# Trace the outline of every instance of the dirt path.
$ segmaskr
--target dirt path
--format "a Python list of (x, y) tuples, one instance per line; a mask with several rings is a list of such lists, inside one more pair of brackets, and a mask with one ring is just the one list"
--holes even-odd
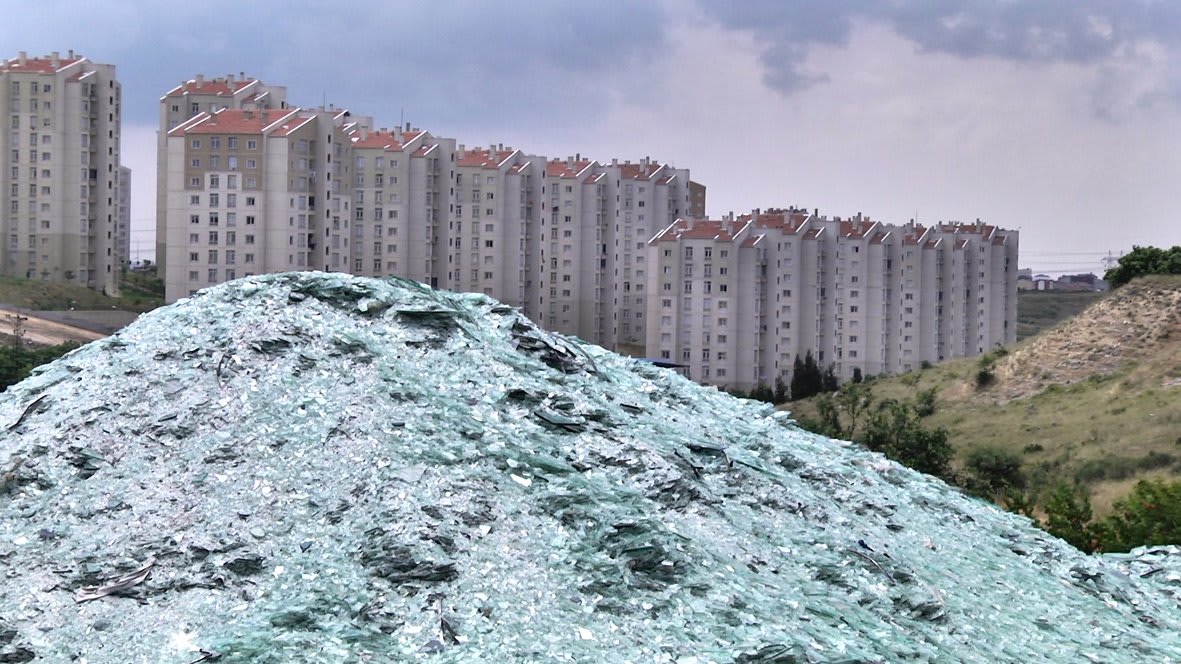
[(41, 318), (34, 315), (20, 313), (9, 309), (0, 308), (0, 331), (15, 335), (18, 325), (23, 327), (23, 337), (27, 342), (46, 345), (55, 345), (69, 341), (76, 341), (84, 343), (103, 338), (108, 335), (97, 332)]

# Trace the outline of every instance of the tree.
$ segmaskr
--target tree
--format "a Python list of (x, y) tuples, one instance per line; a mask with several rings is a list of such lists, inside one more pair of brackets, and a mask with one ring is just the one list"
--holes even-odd
[(833, 364), (830, 364), (825, 370), (822, 377), (821, 390), (823, 392), (833, 392), (839, 389), (839, 381), (835, 374), (835, 368)]
[(808, 398), (824, 391), (824, 376), (810, 349), (803, 358), (797, 355), (793, 365), (793, 372), (790, 385), (790, 399), (797, 400)]
[(1021, 468), (1021, 459), (1015, 454), (995, 448), (974, 449), (966, 456), (964, 465), (968, 475), (966, 488), (986, 497), (994, 498), (1005, 492), (1024, 489), (1026, 480)]
[(1087, 495), (1078, 488), (1061, 483), (1053, 491), (1044, 508), (1046, 519), (1043, 526), (1046, 531), (1062, 539), (1073, 546), (1087, 553), (1093, 552), (1097, 546), (1095, 526), (1091, 523), (1092, 517), (1092, 509)]
[(1160, 480), (1144, 480), (1137, 483), (1128, 495), (1114, 503), (1112, 515), (1100, 523), (1103, 551), (1127, 551), (1138, 546), (1181, 544), (1181, 482), (1168, 483)]
[(1123, 285), (1137, 277), (1153, 274), (1181, 274), (1181, 246), (1175, 246), (1167, 250), (1154, 247), (1146, 247), (1134, 246), (1132, 251), (1119, 259), (1118, 265), (1105, 273), (1104, 278), (1113, 289)]
[(858, 426), (869, 411), (875, 399), (869, 386), (863, 383), (847, 383), (834, 393), (822, 395), (817, 401), (818, 423), (820, 430), (816, 432), (831, 437), (854, 440), (858, 437)]
[(928, 429), (922, 427), (911, 403), (889, 400), (881, 403), (870, 419), (864, 437), (864, 444), (870, 449), (881, 452), (887, 456), (915, 470), (947, 479), (951, 477), (951, 460), (955, 452), (948, 441), (948, 431), (942, 428)]
[(787, 402), (790, 396), (789, 390), (787, 385), (783, 380), (782, 376), (776, 376), (774, 391), (771, 395), (771, 401), (775, 404), (781, 404)]

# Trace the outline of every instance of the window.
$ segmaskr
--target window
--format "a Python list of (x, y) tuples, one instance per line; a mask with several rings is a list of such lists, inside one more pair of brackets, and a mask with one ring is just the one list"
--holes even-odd
[(209, 177), (209, 187), (213, 189), (220, 188), (220, 179), (219, 175), (215, 174), (211, 174)]
[(234, 150), (238, 149), (238, 145), (239, 141), (237, 137), (227, 137), (227, 145), (228, 149)]

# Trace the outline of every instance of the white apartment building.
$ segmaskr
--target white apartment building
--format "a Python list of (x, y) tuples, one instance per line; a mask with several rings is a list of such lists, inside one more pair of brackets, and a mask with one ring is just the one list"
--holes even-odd
[(508, 304), (519, 307), (530, 317), (539, 313), (543, 275), (541, 252), (541, 228), (543, 220), (542, 194), (545, 186), (546, 158), (499, 145), (486, 148), (468, 149), (460, 145), (456, 158), (456, 201), (450, 223), (447, 289), (451, 290), (487, 293)]
[(4, 162), (0, 172), (0, 267), (5, 275), (74, 283), (112, 294), (118, 294), (125, 240), (119, 236), (120, 138), (121, 89), (113, 65), (95, 63), (71, 51), (65, 57), (56, 52), (42, 57), (30, 57), (22, 51), (16, 58), (0, 61), (0, 105), (7, 131), (0, 132), (0, 152)]
[(201, 113), (213, 113), (224, 109), (247, 110), (280, 110), (286, 108), (286, 87), (271, 86), (243, 74), (209, 78), (202, 75), (183, 81), (160, 98), (157, 162), (156, 256), (158, 273), (162, 275), (166, 273), (166, 210), (168, 161), (167, 138), (170, 131)]
[(307, 269), (343, 271), (352, 266), (351, 229), (353, 190), (351, 133), (368, 128), (368, 119), (354, 118), (345, 110), (288, 108), (280, 110), (221, 110), (211, 113), (203, 112), (168, 132), (166, 195), (166, 296), (171, 302), (207, 286), (250, 274)]
[(642, 354), (645, 335), (646, 242), (657, 231), (684, 214), (690, 207), (689, 172), (645, 158), (634, 164), (629, 161), (601, 163), (576, 155), (565, 160), (551, 160), (547, 165), (544, 191), (548, 212), (541, 219), (543, 282), (539, 322), (548, 328), (575, 335), (606, 347)]
[(794, 207), (717, 220), (678, 220), (657, 234), (647, 246), (654, 270), (649, 280), (647, 350), (650, 355), (687, 366), (690, 377), (709, 384), (747, 388), (789, 381), (795, 358), (811, 351), (821, 365), (833, 365), (839, 378), (849, 379), (857, 369), (867, 375), (914, 370), (923, 362), (978, 355), (997, 345), (1016, 341), (1016, 276), (1018, 233), (983, 224), (944, 223), (926, 228), (912, 223), (897, 227), (858, 216), (850, 219), (829, 218)]
[(445, 287), (449, 255), (444, 246), (448, 239), (450, 214), (455, 204), (455, 141), (408, 126), (374, 131), (364, 127), (351, 127), (346, 159), (353, 165), (353, 178), (344, 192), (353, 201), (352, 264), (328, 268), (369, 276), (399, 275), (438, 287)]

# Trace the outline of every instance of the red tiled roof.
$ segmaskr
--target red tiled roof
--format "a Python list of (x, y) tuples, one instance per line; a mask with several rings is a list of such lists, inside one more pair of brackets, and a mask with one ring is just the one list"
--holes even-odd
[(56, 68), (50, 56), (42, 58), (26, 58), (24, 65), (19, 63), (19, 58), (13, 58), (0, 63), (0, 71), (11, 72), (38, 73), (46, 74), (55, 72), (83, 59), (79, 57), (71, 58), (59, 58)]
[(356, 148), (368, 148), (389, 149), (398, 150), (404, 145), (396, 136), (389, 132), (371, 132), (363, 138), (358, 133), (351, 138), (352, 145)]
[(759, 214), (755, 220), (756, 225), (762, 228), (775, 228), (786, 234), (797, 234), (809, 216), (806, 212), (795, 210), (769, 210)]
[(648, 164), (622, 164), (618, 165), (621, 179), (643, 180), (647, 180), (664, 166), (653, 162)]
[(496, 169), (516, 151), (510, 149), (493, 152), (482, 149), (473, 149), (471, 150), (466, 150), (463, 157), (458, 160), (457, 165), (463, 167), (480, 167), (490, 169)]
[(802, 239), (809, 240), (815, 239), (823, 230), (823, 227), (819, 228), (815, 228), (808, 230), (806, 234), (805, 234)]
[(889, 236), (890, 232), (882, 232), (878, 231), (871, 240), (870, 243), (879, 245), (884, 243), (885, 239)]
[(691, 220), (680, 218), (667, 228), (662, 231), (655, 237), (654, 241), (670, 242), (684, 240), (701, 240), (732, 241), (752, 222), (740, 220), (729, 221), (725, 220), (711, 220), (707, 219)]
[(546, 177), (575, 178), (593, 162), (587, 160), (576, 161), (571, 164), (565, 161), (556, 159), (549, 161), (546, 165)]
[(274, 129), (274, 135), (285, 137), (290, 135), (308, 123), (313, 121), (315, 116), (312, 113), (305, 116), (297, 116)]
[(846, 220), (839, 222), (839, 234), (843, 237), (853, 239), (859, 239), (864, 237), (877, 223), (866, 218), (861, 220)]
[(203, 113), (187, 124), (183, 124), (169, 133), (190, 134), (260, 134), (268, 127), (290, 116), (295, 119), (299, 119), (295, 110), (252, 111), (225, 109), (212, 114)]
[(228, 96), (255, 82), (255, 79), (237, 79), (231, 82), (223, 77), (210, 80), (204, 80), (199, 84), (194, 78), (167, 92), (166, 97), (177, 97), (191, 94), (198, 95)]

